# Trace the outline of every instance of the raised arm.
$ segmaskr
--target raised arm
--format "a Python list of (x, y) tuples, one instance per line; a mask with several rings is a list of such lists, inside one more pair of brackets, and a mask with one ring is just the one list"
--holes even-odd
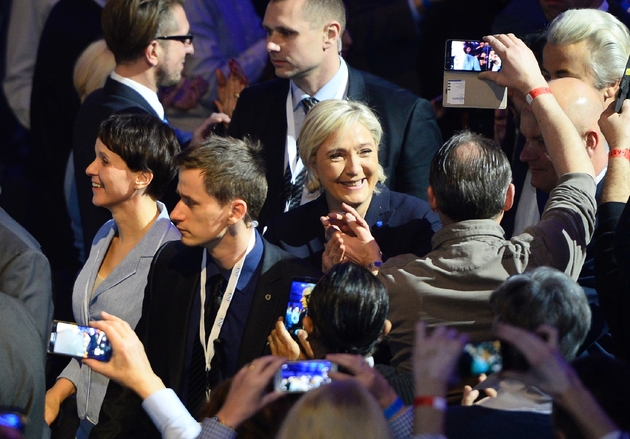
[(549, 156), (559, 177), (569, 173), (586, 173), (594, 177), (594, 169), (579, 134), (570, 120), (551, 93), (544, 78), (541, 73), (534, 55), (524, 42), (512, 34), (502, 34), (483, 38), (490, 44), (502, 61), (502, 69), (498, 72), (481, 72), (478, 78), (490, 80), (501, 86), (505, 86), (518, 90), (522, 95), (531, 97), (531, 108), (537, 120), (546, 145)]

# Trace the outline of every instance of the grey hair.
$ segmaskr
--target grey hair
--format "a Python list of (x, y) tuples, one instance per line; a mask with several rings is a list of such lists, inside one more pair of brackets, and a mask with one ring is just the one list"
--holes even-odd
[[(299, 134), (299, 150), (300, 158), (307, 171), (305, 186), (312, 193), (318, 191), (321, 187), (321, 183), (313, 173), (313, 163), (318, 150), (332, 135), (337, 134), (337, 140), (341, 139), (346, 130), (356, 123), (361, 123), (371, 133), (375, 146), (378, 148), (382, 135), (382, 128), (376, 116), (368, 106), (357, 101), (333, 100), (327, 100), (318, 103), (311, 109), (306, 117)], [(383, 168), (379, 163), (378, 174), (378, 182), (383, 183), (386, 178)]]
[(591, 311), (585, 294), (581, 286), (566, 274), (553, 268), (544, 266), (522, 274), (511, 276), (490, 295), (490, 304), (496, 319), (534, 332), (542, 323), (554, 326), (558, 331), (559, 350), (568, 361), (572, 360), (586, 337), (591, 323)]
[(554, 45), (565, 45), (577, 43), (587, 40), (588, 54), (586, 59), (589, 69), (593, 72), (595, 79), (594, 87), (599, 90), (615, 84), (623, 75), (630, 52), (630, 33), (627, 27), (612, 15), (606, 12), (594, 9), (577, 9), (566, 11), (554, 19), (549, 26), (547, 33), (547, 43)]

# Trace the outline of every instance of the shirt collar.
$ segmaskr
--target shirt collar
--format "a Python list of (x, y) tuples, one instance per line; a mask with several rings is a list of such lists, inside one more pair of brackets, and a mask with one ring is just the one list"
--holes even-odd
[[(321, 88), (317, 91), (313, 97), (320, 101), (334, 99), (339, 95), (339, 91), (343, 89), (343, 97), (347, 96), (348, 68), (343, 58), (339, 57), (340, 61), (340, 65), (338, 70), (332, 78)], [(293, 110), (296, 111), (302, 100), (310, 95), (302, 90), (292, 81), (290, 81), (293, 105)]]
[[(240, 276), (236, 288), (240, 292), (245, 293), (249, 283), (256, 271), (261, 261), (264, 248), (262, 238), (256, 229), (253, 230), (256, 236), (256, 242), (251, 252), (246, 256)], [(208, 258), (207, 271), (207, 277), (208, 279), (221, 272), (212, 258)], [(222, 273), (224, 277), (228, 280), (232, 270)]]
[(161, 103), (158, 98), (157, 93), (145, 86), (129, 78), (124, 77), (120, 75), (113, 71), (110, 75), (112, 79), (113, 79), (131, 88), (142, 96), (149, 104), (154, 110), (157, 114), (160, 119), (164, 120), (164, 109)]

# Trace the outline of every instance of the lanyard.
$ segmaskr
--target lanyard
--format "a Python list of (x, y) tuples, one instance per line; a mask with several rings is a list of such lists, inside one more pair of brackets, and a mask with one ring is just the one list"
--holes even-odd
[(249, 243), (245, 253), (232, 269), (226, 290), (212, 327), (207, 343), (206, 344), (205, 312), (207, 265), (207, 250), (204, 250), (201, 265), (201, 278), (200, 287), (201, 309), (199, 332), (200, 341), (204, 349), (206, 364), (205, 368), (206, 372), (210, 370), (210, 365), (215, 353), (214, 350), (214, 342), (218, 337), (223, 324), (237, 285), (246, 257), (253, 250), (256, 240), (256, 232), (252, 229)]

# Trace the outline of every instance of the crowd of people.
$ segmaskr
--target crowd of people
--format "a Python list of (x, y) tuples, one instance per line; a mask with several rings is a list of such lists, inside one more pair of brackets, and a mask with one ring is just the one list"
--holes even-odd
[[(547, 438), (624, 439), (630, 437), (630, 364), (630, 286), (624, 273), (630, 265), (630, 102), (626, 99), (630, 45), (629, 14), (613, 1), (534, 2), (529, 31), (543, 30), (535, 37), (496, 32), (479, 41), (461, 40), (453, 63), (479, 73), (479, 78), (508, 88), (509, 108), (497, 111), (494, 141), (469, 127), (442, 138), (439, 99), (431, 100), (348, 63), (361, 25), (378, 29), (393, 16), (406, 18), (417, 33), (448, 0), (393, 0), (376, 4), (337, 0), (206, 1), (180, 0), (58, 0), (42, 30), (32, 25), (32, 34), (55, 35), (77, 2), (102, 20), (99, 31), (86, 32), (58, 71), (65, 77), (57, 86), (42, 87), (41, 68), (52, 61), (40, 51), (20, 66), (10, 65), (3, 88), (20, 123), (33, 130), (32, 169), (47, 169), (35, 179), (38, 197), (30, 211), (34, 218), (21, 225), (0, 207), (0, 438), (340, 438)], [(111, 346), (111, 358), (61, 357), (49, 353), (56, 338), (50, 332), (53, 316), (99, 330), (99, 350), (106, 336)], [(478, 341), (501, 347), (502, 369), (489, 375), (464, 376), (462, 353)], [(74, 79), (77, 93), (52, 116), (60, 124), (45, 142), (41, 111)], [(324, 372), (299, 382), (320, 385), (312, 390), (279, 384), (288, 361), (314, 361), (300, 367)], [(13, 2), (9, 35), (19, 35), (15, 21), (37, 13), (37, 1)], [(497, 30), (508, 24), (520, 1), (514, 0), (495, 19)], [(7, 48), (8, 64), (17, 58), (14, 40)], [(73, 288), (62, 298), (69, 271)], [(23, 104), (32, 87), (30, 114)]]

